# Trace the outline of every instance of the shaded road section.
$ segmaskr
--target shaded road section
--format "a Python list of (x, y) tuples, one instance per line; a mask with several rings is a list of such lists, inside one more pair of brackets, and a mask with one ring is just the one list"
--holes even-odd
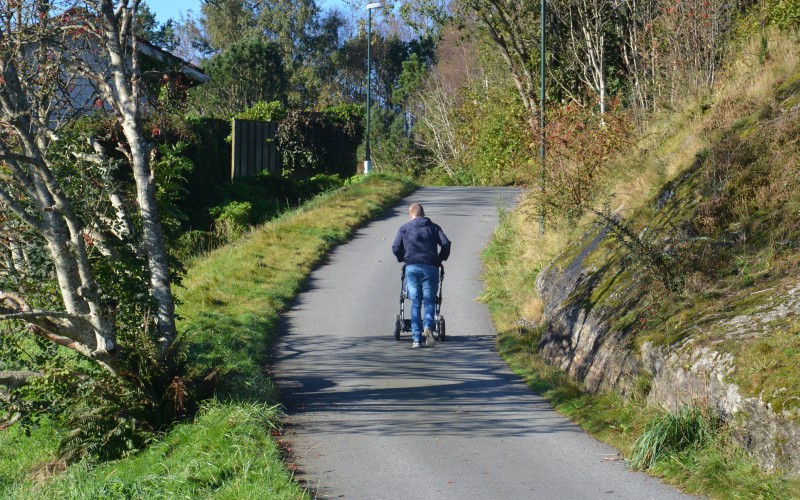
[[(573, 499), (606, 498), (655, 499), (682, 498), (681, 494), (653, 478), (627, 469), (615, 450), (595, 440), (558, 413), (513, 375), (494, 349), (496, 334), (486, 306), (476, 301), (482, 290), (480, 255), (497, 223), (499, 207), (510, 207), (520, 192), (509, 188), (421, 188), (390, 213), (358, 231), (352, 241), (337, 248), (310, 277), (303, 292), (282, 319), (273, 369), (289, 413), (287, 436), (300, 479), (321, 498), (382, 499)], [(389, 249), (398, 227), (408, 220), (408, 204), (422, 202), (428, 216), (441, 226), (453, 243), (443, 288), (442, 314), (446, 320), (447, 341), (431, 349), (411, 349), (410, 334), (404, 334), (401, 343), (393, 340), (393, 319), (399, 311), (400, 269)]]

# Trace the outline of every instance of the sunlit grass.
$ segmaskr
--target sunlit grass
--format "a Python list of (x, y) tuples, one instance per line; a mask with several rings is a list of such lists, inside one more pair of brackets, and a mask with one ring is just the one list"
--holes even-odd
[(270, 332), (279, 312), (283, 310), (298, 291), (309, 272), (334, 245), (346, 241), (354, 229), (394, 204), (414, 187), (405, 179), (376, 174), (362, 182), (319, 197), (297, 210), (288, 213), (255, 229), (233, 244), (216, 250), (197, 260), (187, 274), (177, 295), (180, 301), (181, 329), (188, 335), (191, 348), (203, 365), (241, 374), (257, 374), (268, 344)]
[(193, 423), (176, 425), (163, 440), (153, 444), (143, 452), (128, 459), (93, 466), (82, 464), (70, 467), (65, 474), (56, 476), (48, 481), (32, 482), (7, 490), (5, 498), (93, 498), (116, 499), (141, 498), (260, 498), (291, 499), (308, 498), (308, 494), (293, 480), (291, 472), (284, 466), (281, 450), (271, 434), (277, 429), (278, 408), (256, 403), (237, 403), (225, 404), (213, 401), (207, 404)]
[(637, 469), (649, 469), (670, 455), (675, 455), (692, 448), (698, 449), (708, 444), (713, 438), (720, 425), (719, 419), (706, 408), (695, 405), (688, 405), (680, 408), (676, 411), (663, 413), (650, 421), (644, 431), (634, 443), (631, 450), (630, 465)]
[(40, 423), (39, 427), (28, 435), (20, 428), (16, 426), (0, 432), (0, 498), (7, 498), (5, 491), (19, 481), (31, 475), (35, 468), (45, 461), (53, 459), (61, 437), (55, 427), (47, 420), (43, 419)]

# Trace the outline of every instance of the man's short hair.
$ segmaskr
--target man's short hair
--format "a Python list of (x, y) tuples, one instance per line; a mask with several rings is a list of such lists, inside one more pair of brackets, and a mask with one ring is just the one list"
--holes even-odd
[(409, 208), (409, 214), (415, 217), (420, 217), (425, 216), (425, 214), (424, 209), (422, 205), (418, 203), (413, 203)]

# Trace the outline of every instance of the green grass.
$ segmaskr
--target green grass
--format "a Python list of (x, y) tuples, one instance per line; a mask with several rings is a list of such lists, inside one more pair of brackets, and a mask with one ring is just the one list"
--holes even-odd
[(63, 473), (45, 472), (60, 466), (53, 461), (59, 438), (51, 426), (43, 425), (28, 437), (14, 429), (0, 433), (0, 498), (308, 498), (308, 494), (295, 482), (272, 435), (278, 423), (277, 392), (264, 369), (278, 316), (301, 288), (306, 277), (332, 247), (347, 240), (356, 228), (382, 213), (416, 188), (408, 179), (383, 174), (371, 176), (324, 195), (256, 229), (230, 246), (222, 247), (193, 262), (179, 290), (179, 328), (188, 347), (190, 358), (199, 370), (215, 367), (222, 378), (216, 400), (208, 402), (193, 422), (180, 423), (140, 453), (120, 461), (98, 464), (81, 463), (71, 466)]
[(720, 425), (719, 419), (709, 411), (696, 405), (687, 405), (674, 412), (667, 412), (660, 415), (650, 421), (643, 432), (634, 443), (631, 450), (630, 465), (634, 468), (643, 470), (651, 468), (668, 456), (677, 454), (692, 448), (701, 448), (711, 441)]
[(763, 400), (771, 405), (775, 412), (792, 411), (796, 416), (800, 405), (796, 394), (800, 394), (800, 376), (797, 372), (800, 365), (800, 322), (794, 320), (789, 326), (774, 329), (769, 336), (738, 346), (737, 357), (740, 361), (731, 377), (732, 381), (738, 384), (743, 391), (749, 394), (760, 394)]
[(42, 463), (53, 459), (61, 437), (55, 427), (48, 421), (42, 421), (38, 429), (28, 435), (16, 425), (4, 431), (0, 431), (0, 498), (7, 498), (5, 491), (16, 483), (25, 479)]
[(163, 440), (151, 445), (143, 452), (128, 459), (105, 463), (93, 467), (87, 464), (72, 466), (65, 473), (45, 482), (29, 481), (3, 492), (3, 498), (94, 498), (113, 499), (146, 498), (217, 498), (221, 499), (268, 498), (283, 499), (308, 498), (307, 494), (293, 479), (291, 474), (283, 464), (281, 450), (271, 434), (277, 427), (278, 412), (276, 407), (253, 403), (222, 403), (210, 401), (193, 423), (176, 425)]
[(651, 474), (666, 478), (670, 482), (679, 486), (689, 493), (706, 495), (712, 498), (725, 499), (735, 498), (746, 499), (787, 499), (800, 497), (800, 487), (797, 481), (765, 473), (748, 457), (739, 449), (730, 445), (730, 438), (725, 428), (721, 433), (701, 447), (690, 447), (682, 451), (668, 454), (648, 470)]

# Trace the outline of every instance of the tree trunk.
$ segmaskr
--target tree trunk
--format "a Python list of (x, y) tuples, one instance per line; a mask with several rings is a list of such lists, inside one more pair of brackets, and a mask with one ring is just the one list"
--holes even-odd
[(536, 20), (531, 17), (525, 17), (530, 13), (526, 11), (524, 2), (493, 0), (484, 1), (474, 0), (469, 3), (469, 7), (473, 10), (488, 29), (490, 36), (500, 51), (501, 55), (506, 63), (526, 112), (530, 129), (530, 134), (535, 137), (539, 132), (539, 108), (537, 99), (538, 87), (531, 65), (534, 59), (529, 48), (535, 53), (539, 51), (533, 40), (526, 39), (526, 35), (530, 28), (528, 24)]
[[(111, 62), (112, 88), (115, 94), (107, 98), (116, 98), (124, 135), (128, 143), (128, 152), (136, 185), (137, 199), (144, 235), (144, 244), (150, 276), (151, 292), (159, 307), (156, 315), (160, 336), (158, 340), (159, 352), (163, 356), (173, 343), (176, 336), (174, 301), (171, 288), (168, 258), (156, 202), (154, 177), (150, 165), (152, 146), (147, 141), (142, 129), (140, 120), (138, 87), (139, 82), (138, 63), (134, 33), (134, 20), (139, 1), (135, 0), (128, 9), (119, 8), (117, 13), (111, 0), (101, 0), (101, 10), (106, 20), (105, 26), (104, 41)], [(126, 63), (125, 50), (131, 50), (131, 67)]]

